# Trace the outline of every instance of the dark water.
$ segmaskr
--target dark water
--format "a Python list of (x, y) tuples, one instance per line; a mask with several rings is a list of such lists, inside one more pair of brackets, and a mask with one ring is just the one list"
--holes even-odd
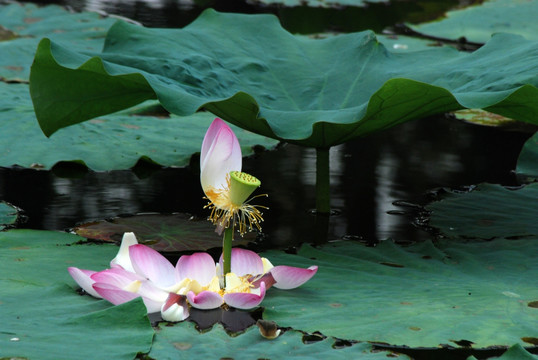
[[(432, 199), (439, 187), (458, 187), (485, 182), (513, 185), (518, 181), (513, 172), (521, 145), (531, 135), (467, 124), (441, 115), (404, 124), (380, 133), (331, 148), (331, 204), (338, 214), (330, 218), (329, 239), (335, 239), (343, 237), (373, 242), (389, 238), (402, 242), (423, 240), (432, 236), (412, 223), (418, 214), (414, 207), (400, 205), (402, 201), (420, 205)], [(131, 171), (117, 171), (98, 173), (68, 166), (58, 166), (51, 171), (0, 168), (0, 198), (23, 209), (28, 221), (21, 227), (39, 229), (67, 229), (80, 222), (142, 212), (187, 212), (204, 217), (208, 214), (202, 208), (205, 203), (199, 183), (198, 157), (193, 157), (192, 166), (181, 169), (163, 169), (140, 166)], [(244, 170), (262, 179), (261, 192), (269, 194), (269, 198), (258, 202), (271, 208), (265, 212), (264, 234), (268, 246), (284, 247), (313, 239), (314, 217), (309, 212), (315, 205), (315, 150), (282, 143), (276, 151), (261, 152), (244, 160)]]
[(381, 3), (370, 3), (362, 7), (347, 7), (337, 6), (330, 8), (314, 8), (305, 6), (291, 7), (286, 7), (279, 5), (265, 5), (259, 1), (253, 0), (131, 0), (124, 1), (104, 0), (36, 0), (32, 3), (48, 4), (54, 3), (66, 6), (76, 11), (94, 11), (121, 16), (135, 20), (149, 27), (182, 27), (189, 24), (206, 8), (211, 8), (223, 12), (256, 13), (271, 13), (278, 16), (284, 28), (293, 33), (301, 33), (305, 34), (330, 31), (343, 32), (359, 31), (369, 29), (379, 32), (395, 24), (406, 22), (417, 23), (432, 20), (442, 15), (445, 11), (458, 7), (480, 2), (479, 0), (433, 0), (411, 1), (396, 1)]

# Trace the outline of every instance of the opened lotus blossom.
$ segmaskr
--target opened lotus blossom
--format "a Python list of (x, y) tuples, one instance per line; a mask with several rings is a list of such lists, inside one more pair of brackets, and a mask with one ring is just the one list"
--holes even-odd
[(116, 305), (124, 303), (138, 297), (142, 298), (149, 314), (160, 311), (163, 319), (170, 321), (181, 321), (189, 317), (189, 306), (200, 309), (213, 309), (225, 305), (240, 309), (250, 309), (259, 305), (265, 297), (266, 290), (273, 286), (282, 289), (291, 289), (306, 283), (317, 271), (317, 266), (312, 266), (306, 269), (288, 266), (273, 266), (268, 259), (262, 258), (252, 251), (238, 248), (232, 250), (232, 271), (224, 276), (222, 270), (222, 260), (217, 264), (208, 253), (197, 253), (181, 256), (175, 267), (163, 256), (155, 250), (138, 243), (133, 233), (125, 233), (118, 254), (111, 262), (111, 268), (98, 272), (71, 267), (67, 269), (75, 281), (90, 295), (107, 300)]

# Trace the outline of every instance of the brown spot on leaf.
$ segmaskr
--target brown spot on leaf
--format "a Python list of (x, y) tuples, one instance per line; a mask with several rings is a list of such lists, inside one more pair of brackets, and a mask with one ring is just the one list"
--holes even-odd
[(414, 304), (410, 302), (409, 302), (400, 302), (401, 305), (406, 305), (409, 306)]
[(29, 17), (24, 19), (24, 23), (29, 24), (37, 23), (38, 22), (42, 20), (42, 18), (37, 17), (31, 18), (33, 17)]
[(538, 308), (538, 301), (532, 301), (528, 303), (528, 306), (534, 308)]
[(183, 342), (174, 342), (173, 345), (176, 349), (184, 351), (189, 349), (193, 346), (192, 345), (191, 343)]
[(334, 308), (338, 308), (342, 307), (342, 304), (340, 303), (333, 303), (329, 304), (330, 306), (330, 307)]
[(422, 329), (419, 327), (412, 326), (408, 328), (411, 330), (414, 331), (419, 331)]

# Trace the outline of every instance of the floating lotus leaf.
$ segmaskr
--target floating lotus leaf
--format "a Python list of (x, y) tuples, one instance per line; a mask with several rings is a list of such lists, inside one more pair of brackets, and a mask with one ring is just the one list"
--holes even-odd
[[(184, 166), (188, 165), (192, 155), (200, 151), (203, 136), (215, 116), (211, 113), (201, 112), (188, 117), (166, 116), (166, 112), (152, 115), (152, 103), (147, 103), (123, 112), (103, 116), (86, 123), (59, 132), (52, 138), (46, 138), (37, 124), (26, 84), (7, 84), (0, 81), (0, 166), (8, 167), (16, 164), (25, 167), (36, 167), (49, 169), (61, 161), (73, 161), (82, 163), (96, 171), (127, 169), (131, 168), (141, 159), (166, 166)], [(273, 148), (278, 141), (257, 135), (233, 126), (233, 128), (240, 141), (245, 156), (253, 153), (253, 147), (259, 145), (266, 148)], [(24, 140), (19, 136), (25, 133)]]
[(318, 272), (308, 283), (292, 291), (270, 289), (264, 301), (264, 318), (276, 321), (279, 325), (310, 332), (319, 331), (325, 335), (345, 339), (378, 342), (415, 347), (438, 347), (441, 343), (455, 346), (463, 340), (470, 341), (473, 348), (482, 348), (497, 345), (511, 345), (517, 343), (529, 346), (525, 341), (537, 336), (538, 310), (529, 305), (538, 300), (538, 284), (536, 279), (538, 243), (537, 238), (532, 241), (499, 239), (491, 242), (464, 243), (451, 241), (425, 242), (403, 248), (387, 240), (374, 247), (366, 247), (358, 243), (344, 242), (329, 244), (318, 249), (304, 245), (296, 256), (273, 251), (262, 254), (274, 263), (305, 267), (313, 264), (320, 266)]
[[(121, 217), (79, 225), (74, 228), (75, 233), (86, 238), (116, 242), (120, 242), (125, 232), (134, 232), (139, 242), (149, 246), (161, 252), (203, 251), (213, 248), (222, 246), (222, 238), (215, 231), (215, 226), (206, 220), (192, 219), (186, 214), (163, 215), (155, 214), (142, 214), (133, 216)], [(233, 242), (236, 246), (248, 244), (248, 239), (255, 240), (255, 233), (249, 233), (243, 238), (239, 238)]]
[(75, 289), (75, 285), (66, 270), (68, 266), (79, 266), (83, 268), (98, 269), (105, 268), (117, 251), (118, 247), (110, 245), (75, 245), (81, 238), (71, 234), (49, 231), (21, 230), (11, 230), (6, 232), (0, 232), (0, 285), (2, 289), (0, 296), (0, 358), (56, 359), (67, 359), (82, 358), (88, 359), (107, 358), (131, 360), (140, 352), (144, 353), (150, 350), (154, 332), (146, 315), (146, 309), (141, 299), (114, 308), (106, 301), (78, 295)]
[(530, 40), (538, 40), (538, 23), (535, 16), (538, 12), (538, 1), (534, 0), (489, 0), (470, 7), (458, 10), (450, 11), (446, 14), (446, 18), (437, 21), (416, 25), (409, 25), (413, 30), (432, 36), (456, 40), (462, 37), (469, 41), (482, 43), (486, 43), (494, 33), (508, 33), (519, 34)]
[(532, 183), (521, 188), (511, 189), (499, 185), (487, 184), (480, 184), (467, 193), (456, 192), (450, 193), (440, 201), (429, 204), (426, 209), (431, 212), (429, 225), (439, 229), (445, 236), (454, 237), (489, 239), (497, 237), (505, 237), (503, 238), (538, 236), (538, 207), (536, 206), (538, 197), (538, 183)]
[(262, 337), (255, 326), (247, 329), (245, 333), (232, 337), (225, 332), (221, 326), (215, 326), (212, 330), (200, 334), (194, 327), (192, 323), (186, 322), (169, 327), (162, 325), (157, 329), (154, 344), (149, 355), (152, 358), (161, 360), (170, 359), (176, 359), (182, 355), (186, 357), (249, 359), (310, 359), (314, 358), (375, 360), (387, 359), (387, 357), (398, 359), (410, 359), (406, 356), (384, 351), (372, 352), (372, 344), (362, 343), (339, 349), (333, 349), (334, 339), (328, 338), (308, 344), (302, 343), (303, 334), (298, 331), (289, 330), (274, 340), (268, 340)]
[(25, 4), (14, 3), (6, 5), (0, 5), (0, 25), (14, 35), (0, 42), (0, 77), (10, 81), (27, 81), (36, 47), (40, 39), (45, 36), (63, 43), (69, 43), (69, 47), (83, 51), (100, 51), (103, 45), (106, 32), (116, 19), (104, 17), (96, 13), (89, 12), (79, 13), (71, 13), (64, 8), (56, 5), (42, 7), (34, 4)]
[(296, 256), (273, 250), (266, 253), (273, 263), (303, 266), (321, 265), (316, 276), (300, 288), (292, 290), (271, 289), (264, 300), (265, 318), (275, 320), (279, 326), (310, 332), (319, 331), (330, 338), (308, 345), (302, 344), (300, 334), (292, 329), (273, 341), (264, 340), (253, 327), (237, 337), (229, 337), (219, 326), (204, 334), (198, 334), (190, 323), (177, 324), (172, 327), (160, 326), (154, 338), (141, 300), (115, 307), (105, 301), (77, 294), (76, 285), (65, 269), (70, 266), (93, 269), (104, 269), (119, 248), (113, 245), (80, 243), (82, 239), (75, 235), (51, 231), (11, 230), (0, 233), (0, 268), (2, 292), (0, 296), (0, 313), (4, 337), (0, 337), (0, 357), (21, 357), (51, 359), (78, 357), (132, 359), (138, 352), (145, 353), (156, 359), (176, 358), (183, 351), (222, 357), (225, 351), (233, 351), (247, 358), (280, 357), (281, 352), (305, 356), (320, 353), (332, 358), (352, 354), (375, 358), (370, 345), (365, 343), (338, 350), (330, 348), (334, 341), (330, 336), (351, 340), (385, 341), (398, 345), (434, 347), (441, 343), (472, 341), (475, 349), (491, 345), (522, 344), (536, 338), (538, 289), (535, 280), (537, 266), (534, 256), (538, 242), (521, 240), (468, 243), (442, 242), (435, 246), (429, 242), (402, 248), (390, 242), (382, 242), (378, 247), (367, 247), (351, 242), (329, 244), (317, 249), (304, 245)]
[(527, 176), (529, 181), (534, 180), (538, 178), (538, 132), (525, 142), (525, 143), (521, 151), (517, 164), (516, 172), (523, 175)]
[(523, 121), (538, 123), (538, 77), (538, 42), (526, 40), (521, 36), (503, 34), (495, 35), (484, 47), (473, 53), (460, 53), (450, 47), (398, 54), (387, 51), (369, 31), (336, 36), (320, 40), (291, 35), (280, 26), (276, 17), (269, 15), (248, 15), (224, 13), (206, 10), (198, 19), (184, 29), (150, 29), (119, 21), (109, 29), (103, 52), (94, 56), (77, 52), (45, 38), (39, 45), (31, 73), (30, 89), (38, 121), (45, 134), (50, 135), (60, 128), (129, 107), (148, 99), (158, 99), (168, 111), (184, 116), (205, 108), (239, 127), (273, 138), (308, 146), (328, 147), (411, 120), (438, 113), (465, 108), (479, 108)]
[[(532, 354), (527, 351), (519, 344), (515, 344), (508, 349), (502, 356), (498, 357), (488, 357), (488, 359), (511, 360), (537, 360), (538, 356)], [(466, 360), (478, 360), (473, 355)]]
[(2, 201), (0, 201), (0, 230), (2, 230), (7, 226), (14, 224), (16, 222), (18, 215), (18, 209), (12, 205)]

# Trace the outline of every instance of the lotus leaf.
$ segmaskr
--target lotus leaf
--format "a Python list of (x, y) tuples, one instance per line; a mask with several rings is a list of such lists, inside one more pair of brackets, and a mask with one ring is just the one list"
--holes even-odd
[(372, 344), (362, 343), (340, 349), (331, 348), (335, 341), (330, 338), (309, 344), (304, 344), (302, 340), (303, 334), (294, 330), (289, 330), (274, 340), (268, 340), (262, 337), (255, 326), (248, 329), (243, 334), (232, 337), (226, 333), (220, 324), (211, 330), (201, 334), (195, 330), (192, 323), (186, 322), (170, 327), (161, 325), (157, 330), (154, 344), (149, 355), (152, 358), (161, 360), (178, 358), (179, 354), (191, 357), (214, 358), (217, 353), (220, 358), (247, 359), (282, 359), (286, 358), (301, 359), (323, 358), (340, 359), (358, 358), (362, 360), (375, 359), (385, 359), (389, 356), (399, 359), (410, 359), (406, 356), (394, 354), (384, 351), (372, 352)]
[(529, 180), (536, 179), (538, 178), (538, 132), (525, 142), (525, 143), (521, 151), (518, 161), (516, 171), (517, 173), (522, 174), (530, 178)]
[(1, 201), (0, 204), (0, 230), (2, 230), (7, 226), (14, 224), (16, 222), (18, 215), (18, 209), (12, 205), (9, 204), (5, 202)]
[(10, 81), (27, 81), (29, 76), (30, 68), (37, 44), (43, 36), (68, 44), (70, 48), (82, 51), (98, 51), (102, 49), (106, 32), (116, 19), (104, 17), (96, 13), (89, 12), (79, 13), (71, 13), (62, 7), (55, 5), (51, 5), (43, 7), (33, 4), (25, 4), (14, 3), (6, 5), (0, 5), (0, 25), (11, 32), (14, 36), (8, 41), (0, 41), (0, 77)]
[(538, 12), (538, 1), (534, 0), (489, 0), (467, 8), (451, 11), (446, 14), (446, 18), (432, 22), (409, 26), (414, 30), (432, 36), (456, 40), (463, 37), (468, 41), (483, 43), (487, 42), (494, 33), (508, 33), (519, 34), (530, 40), (538, 40), (538, 23), (535, 16)]
[[(37, 125), (28, 92), (28, 84), (7, 84), (0, 81), (0, 112), (2, 116), (0, 127), (0, 166), (8, 167), (16, 164), (25, 167), (37, 167), (49, 169), (60, 161), (74, 161), (83, 163), (91, 169), (98, 171), (125, 169), (131, 168), (141, 159), (167, 166), (187, 166), (193, 154), (199, 152), (204, 134), (215, 116), (204, 111), (188, 117), (169, 116), (165, 113), (152, 115), (152, 103), (140, 105), (127, 111), (100, 117), (84, 124), (61, 131), (53, 138), (46, 138)], [(234, 127), (235, 132), (239, 139), (245, 156), (253, 153), (253, 146), (260, 145), (267, 148), (274, 147), (278, 142)], [(21, 132), (25, 134), (23, 142), (20, 137)], [(160, 126), (154, 126), (157, 120)]]
[(429, 204), (426, 209), (431, 212), (429, 225), (440, 229), (445, 236), (454, 237), (489, 239), (500, 237), (508, 238), (517, 237), (538, 237), (538, 209), (535, 204), (538, 197), (538, 183), (532, 183), (521, 188), (511, 189), (499, 185), (487, 184), (480, 184), (467, 193), (453, 192), (440, 201)]
[(271, 250), (263, 254), (275, 264), (286, 264), (303, 267), (313, 263), (320, 266), (316, 276), (300, 288), (290, 291), (271, 289), (263, 303), (265, 307), (264, 318), (276, 321), (279, 325), (310, 332), (319, 331), (325, 335), (346, 339), (388, 343), (413, 347), (437, 347), (441, 344), (453, 344), (461, 340), (471, 341), (474, 348), (520, 343), (529, 346), (525, 339), (537, 336), (538, 310), (528, 305), (538, 299), (537, 266), (535, 255), (538, 250), (538, 241), (508, 240), (499, 239), (493, 242), (466, 243), (453, 241), (425, 242), (402, 248), (390, 241), (383, 241), (376, 247), (368, 247), (352, 242), (331, 243), (318, 249), (304, 245), (295, 256)]
[(519, 120), (534, 123), (538, 122), (538, 76), (538, 43), (516, 35), (500, 34), (495, 36), (482, 48), (471, 54), (458, 52), (450, 48), (440, 48), (399, 54), (387, 51), (370, 31), (336, 36), (320, 40), (294, 36), (283, 29), (273, 15), (250, 15), (222, 13), (207, 9), (198, 19), (183, 29), (151, 29), (122, 22), (115, 23), (109, 30), (103, 52), (97, 56), (82, 54), (45, 39), (39, 45), (31, 72), (30, 89), (38, 121), (45, 134), (50, 135), (60, 128), (132, 106), (144, 100), (157, 98), (168, 111), (184, 116), (204, 108), (240, 127), (273, 138), (303, 145), (325, 148), (411, 120), (442, 112), (464, 108), (480, 108)]
[[(494, 359), (505, 360), (534, 360), (538, 359), (538, 356), (532, 354), (527, 352), (521, 345), (517, 344), (512, 346), (501, 356)], [(473, 355), (466, 360), (477, 360)], [(488, 359), (493, 359), (495, 358), (488, 357)]]
[(146, 309), (142, 301), (134, 301), (115, 308), (105, 301), (78, 295), (65, 268), (75, 265), (84, 268), (104, 268), (117, 251), (117, 247), (110, 245), (76, 245), (81, 238), (71, 234), (49, 231), (21, 230), (11, 230), (6, 232), (0, 232), (0, 284), (2, 291), (0, 298), (0, 334), (0, 358), (65, 359), (81, 358), (92, 359), (98, 358), (133, 359), (138, 352), (149, 352), (154, 332), (146, 315)]

